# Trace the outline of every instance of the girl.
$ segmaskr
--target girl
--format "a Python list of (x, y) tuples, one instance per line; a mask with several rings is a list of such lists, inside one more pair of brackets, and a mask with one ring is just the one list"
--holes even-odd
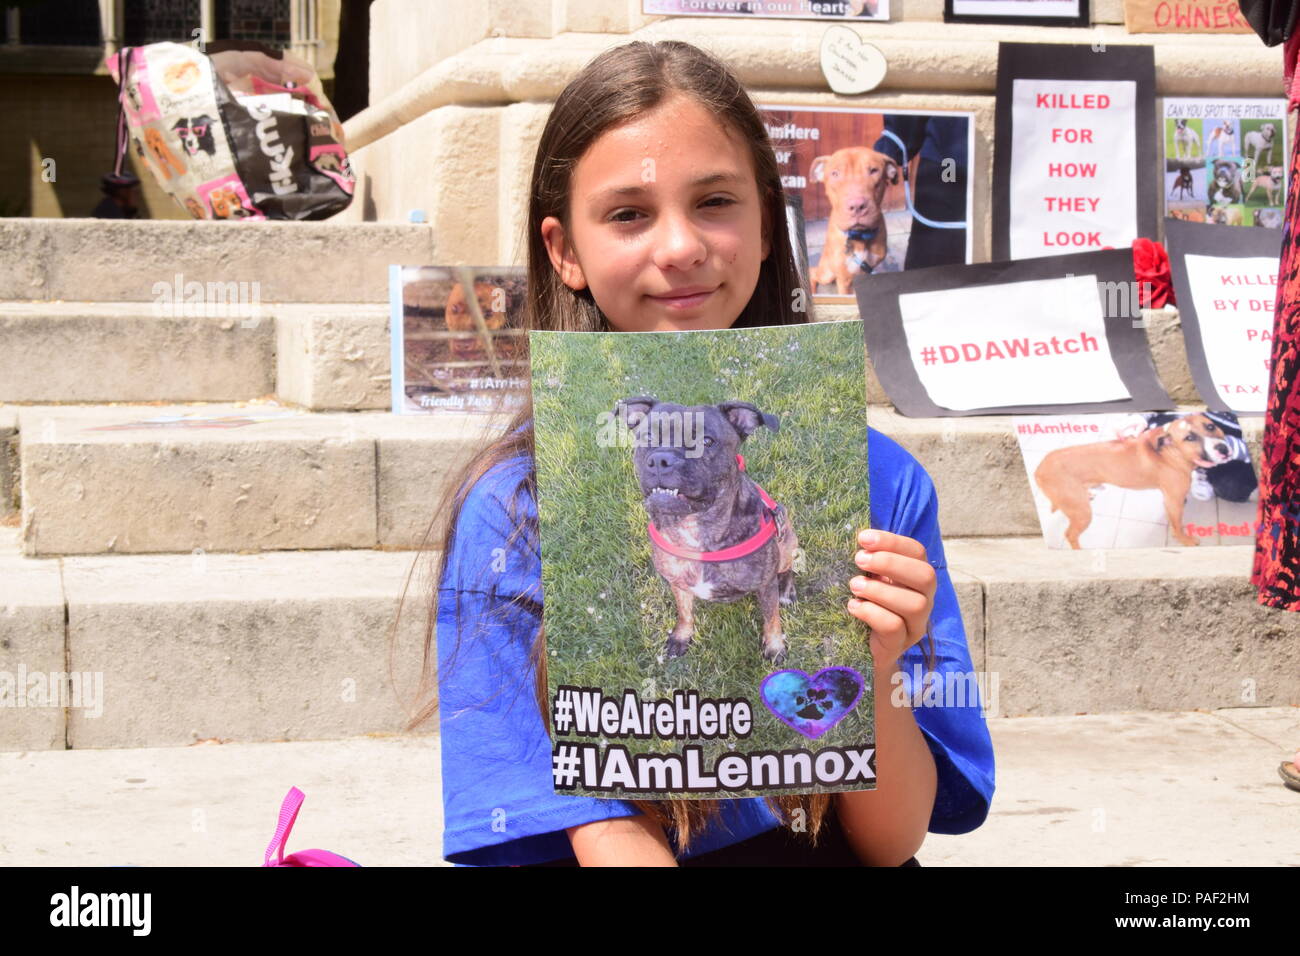
[[(550, 763), (531, 408), (524, 408), (501, 438), (479, 453), (449, 487), (458, 491), (437, 513), (450, 515), (436, 572), (437, 674), (432, 665), (432, 627), (426, 632), (423, 692), (439, 691), (410, 725), (440, 713), (446, 860), (477, 865), (677, 864), (911, 865), (926, 832), (966, 833), (984, 821), (993, 787), (993, 751), (975, 694), (958, 706), (911, 707), (895, 675), (924, 664), (940, 673), (971, 673), (969, 654), (936, 523), (937, 502), (929, 476), (898, 444), (868, 430), (872, 526), (844, 544), (865, 574), (853, 578), (846, 613), (870, 625), (877, 694), (877, 791), (727, 800), (627, 801), (554, 794)], [(808, 321), (791, 303), (811, 301), (795, 267), (777, 164), (761, 118), (740, 84), (722, 63), (687, 43), (666, 41), (623, 45), (598, 56), (560, 93), (541, 136), (533, 170), (528, 225), (527, 328), (581, 331), (655, 331), (744, 327)]]

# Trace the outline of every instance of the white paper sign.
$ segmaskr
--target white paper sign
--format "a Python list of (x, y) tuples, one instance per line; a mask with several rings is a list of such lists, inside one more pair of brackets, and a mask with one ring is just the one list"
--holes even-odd
[(1083, 275), (899, 295), (899, 307), (908, 348), (918, 375), (934, 403), (953, 410), (1008, 406), (1116, 401), (1131, 398), (1111, 358), (1095, 276)]
[(1229, 407), (1242, 412), (1266, 412), (1278, 265), (1277, 258), (1225, 258), (1189, 254), (1185, 257), (1189, 281), (1208, 366), (1219, 395)]
[(1135, 103), (1136, 85), (1133, 81), (1073, 81), (1034, 79), (1013, 80), (1010, 224), (1010, 258), (1024, 258), (1129, 246), (1137, 236)]

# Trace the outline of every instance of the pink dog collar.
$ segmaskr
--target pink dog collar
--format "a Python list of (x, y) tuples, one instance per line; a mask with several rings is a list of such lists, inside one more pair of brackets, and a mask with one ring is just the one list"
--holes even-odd
[[(740, 543), (718, 551), (695, 551), (677, 546), (666, 540), (655, 527), (652, 521), (648, 523), (648, 534), (653, 543), (674, 556), (701, 561), (722, 561), (735, 559), (751, 554), (770, 540), (777, 527), (768, 512), (761, 516), (760, 530), (753, 536)], [(769, 512), (776, 508), (776, 504), (761, 487), (755, 483), (755, 488)], [(743, 455), (736, 454), (740, 472), (745, 470)]]

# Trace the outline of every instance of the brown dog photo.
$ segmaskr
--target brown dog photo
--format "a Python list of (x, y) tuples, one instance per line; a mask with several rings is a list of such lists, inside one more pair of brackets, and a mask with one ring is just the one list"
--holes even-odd
[(521, 404), (527, 387), (527, 353), (525, 333), (520, 327), (526, 284), (522, 268), (402, 267), (400, 302), (394, 302), (395, 351), (403, 357), (394, 370), (395, 412), (423, 412), (443, 410), (491, 412), (503, 407), (514, 408)]
[(785, 191), (800, 200), (810, 285), (815, 296), (851, 297), (854, 282), (863, 276), (930, 266), (965, 264), (971, 260), (969, 218), (971, 195), (968, 168), (973, 149), (973, 119), (970, 113), (877, 112), (844, 108), (761, 106)]
[(1253, 542), (1257, 481), (1239, 422), (1230, 412), (1188, 411), (1131, 415), (1031, 416), (1013, 418), (1046, 542), (1051, 548), (1090, 549), (1140, 547), (1194, 547), (1210, 544), (1239, 544)]

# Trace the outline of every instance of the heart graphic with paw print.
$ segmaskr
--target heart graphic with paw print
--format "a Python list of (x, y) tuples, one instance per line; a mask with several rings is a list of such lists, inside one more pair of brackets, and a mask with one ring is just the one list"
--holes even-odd
[(856, 669), (845, 666), (823, 668), (812, 676), (801, 670), (790, 669), (773, 672), (764, 679), (760, 689), (760, 697), (776, 718), (810, 739), (816, 739), (824, 734), (844, 718), (855, 707), (865, 688), (865, 679)]

